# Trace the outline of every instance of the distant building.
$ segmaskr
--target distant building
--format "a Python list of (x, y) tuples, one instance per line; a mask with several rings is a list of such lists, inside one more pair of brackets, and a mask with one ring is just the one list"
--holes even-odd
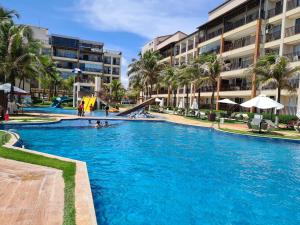
[[(120, 51), (104, 50), (104, 43), (96, 41), (86, 40), (80, 39), (80, 38), (54, 34), (49, 34), (48, 29), (34, 26), (30, 26), (33, 32), (34, 38), (40, 41), (43, 45), (41, 50), (41, 54), (48, 55), (55, 61), (58, 69), (60, 71), (63, 78), (67, 78), (71, 75), (75, 75), (73, 72), (76, 67), (83, 72), (80, 74), (76, 74), (76, 89), (76, 97), (80, 98), (84, 95), (90, 95), (94, 94), (95, 86), (95, 77), (100, 79), (99, 85), (104, 84), (109, 84), (114, 79), (120, 79), (121, 73), (121, 62), (122, 54)], [(39, 92), (42, 91), (39, 84), (33, 91)], [(100, 88), (95, 88), (99, 90)]]

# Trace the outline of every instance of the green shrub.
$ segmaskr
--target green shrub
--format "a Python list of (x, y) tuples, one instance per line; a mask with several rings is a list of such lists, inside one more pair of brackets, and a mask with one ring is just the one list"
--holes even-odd
[[(296, 120), (298, 120), (297, 116), (293, 115), (289, 115), (281, 114), (277, 117), (279, 118), (279, 123), (287, 124), (291, 121)], [(272, 115), (269, 113), (262, 113), (264, 119), (270, 120), (272, 120), (270, 119), (275, 120), (276, 115)], [(252, 119), (256, 113), (248, 113), (249, 118)]]

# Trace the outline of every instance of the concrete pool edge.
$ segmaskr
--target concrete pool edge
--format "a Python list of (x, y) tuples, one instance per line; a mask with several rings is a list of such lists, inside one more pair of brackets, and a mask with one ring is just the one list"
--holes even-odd
[(33, 150), (18, 147), (14, 146), (20, 141), (20, 136), (14, 132), (4, 131), (12, 135), (11, 136), (10, 140), (2, 146), (12, 149), (26, 152), (44, 156), (49, 158), (53, 158), (68, 162), (72, 162), (76, 163), (75, 187), (75, 198), (76, 220), (76, 225), (97, 225), (97, 221), (96, 216), (93, 199), (89, 178), (88, 173), (87, 167), (85, 162), (49, 154), (40, 152)]

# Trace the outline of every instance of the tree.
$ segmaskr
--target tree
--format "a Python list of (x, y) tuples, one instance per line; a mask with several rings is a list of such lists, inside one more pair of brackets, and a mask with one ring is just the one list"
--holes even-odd
[(142, 101), (143, 99), (144, 101), (143, 97), (144, 99), (143, 92), (144, 94), (143, 89), (143, 83), (144, 85), (142, 78), (143, 77), (139, 74), (136, 73), (129, 76), (129, 88), (130, 88), (132, 92), (137, 93), (138, 93), (138, 96), (136, 97), (139, 97), (140, 93), (142, 90)]
[(44, 89), (47, 88), (49, 89), (49, 94), (48, 98), (53, 97), (53, 93), (55, 95), (57, 95), (57, 88), (61, 83), (63, 79), (60, 75), (60, 73), (52, 59), (48, 56), (42, 56), (40, 57), (41, 69), (41, 73), (40, 77), (42, 82), (45, 82)]
[(0, 25), (0, 60), (2, 65), (0, 69), (0, 74), (6, 77), (8, 74), (8, 78), (11, 84), (10, 100), (13, 101), (13, 86), (15, 86), (15, 82), (16, 78), (24, 81), (26, 77), (30, 77), (34, 74), (32, 72), (38, 70), (39, 60), (36, 54), (38, 46), (37, 42), (32, 39), (32, 33), (31, 29), (27, 26), (21, 25), (14, 25), (13, 22), (9, 22)]
[(111, 94), (114, 101), (121, 101), (121, 99), (124, 95), (125, 94), (125, 90), (121, 83), (122, 82), (118, 79), (113, 79), (111, 83), (109, 85), (112, 94)]
[(173, 90), (174, 95), (174, 99), (173, 104), (174, 108), (176, 105), (176, 94), (178, 86), (178, 69), (173, 67), (170, 65), (166, 65), (164, 69), (161, 71), (162, 83), (163, 86), (168, 88), (168, 95), (167, 102), (167, 106), (170, 106), (171, 98), (171, 93)]
[(261, 57), (253, 67), (253, 71), (257, 77), (257, 83), (263, 87), (270, 86), (277, 89), (277, 101), (280, 102), (281, 100), (281, 91), (284, 89), (291, 91), (295, 91), (295, 87), (291, 84), (290, 79), (296, 75), (300, 71), (300, 67), (292, 67), (290, 66), (287, 58), (280, 56), (271, 54), (273, 55), (268, 55)]
[(200, 77), (198, 81), (199, 83), (200, 81), (201, 85), (211, 86), (212, 88), (212, 93), (210, 105), (210, 109), (212, 112), (214, 105), (214, 97), (217, 85), (218, 80), (220, 76), (220, 74), (222, 70), (222, 63), (220, 58), (218, 58), (216, 54), (206, 54), (208, 55), (204, 55), (198, 56), (200, 57), (195, 60), (197, 64), (198, 62), (199, 64), (199, 70), (201, 78)]
[(6, 8), (0, 7), (0, 23), (7, 22), (13, 21), (12, 20), (14, 17), (19, 18), (19, 14), (14, 10), (4, 9)]
[(143, 86), (147, 91), (150, 98), (151, 98), (153, 87), (155, 83), (156, 83), (160, 73), (164, 67), (165, 64), (160, 62), (161, 57), (159, 53), (155, 52), (148, 51), (143, 54), (143, 55), (139, 54), (139, 60), (135, 59), (133, 59), (131, 64), (129, 65), (129, 69), (127, 73), (129, 77), (132, 76), (140, 76), (142, 81), (143, 81)]
[(187, 111), (189, 107), (189, 85), (191, 84), (192, 78), (191, 73), (189, 71), (187, 66), (186, 65), (182, 65), (179, 69), (178, 76), (178, 82), (179, 86), (187, 88), (186, 89), (186, 100), (185, 104), (186, 110)]

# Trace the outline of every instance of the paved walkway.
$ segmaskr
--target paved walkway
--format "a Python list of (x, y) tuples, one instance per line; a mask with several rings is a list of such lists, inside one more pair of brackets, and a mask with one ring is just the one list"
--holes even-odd
[(64, 194), (64, 183), (62, 175), (62, 171), (50, 168), (0, 158), (0, 224), (7, 225), (61, 225), (63, 222)]

